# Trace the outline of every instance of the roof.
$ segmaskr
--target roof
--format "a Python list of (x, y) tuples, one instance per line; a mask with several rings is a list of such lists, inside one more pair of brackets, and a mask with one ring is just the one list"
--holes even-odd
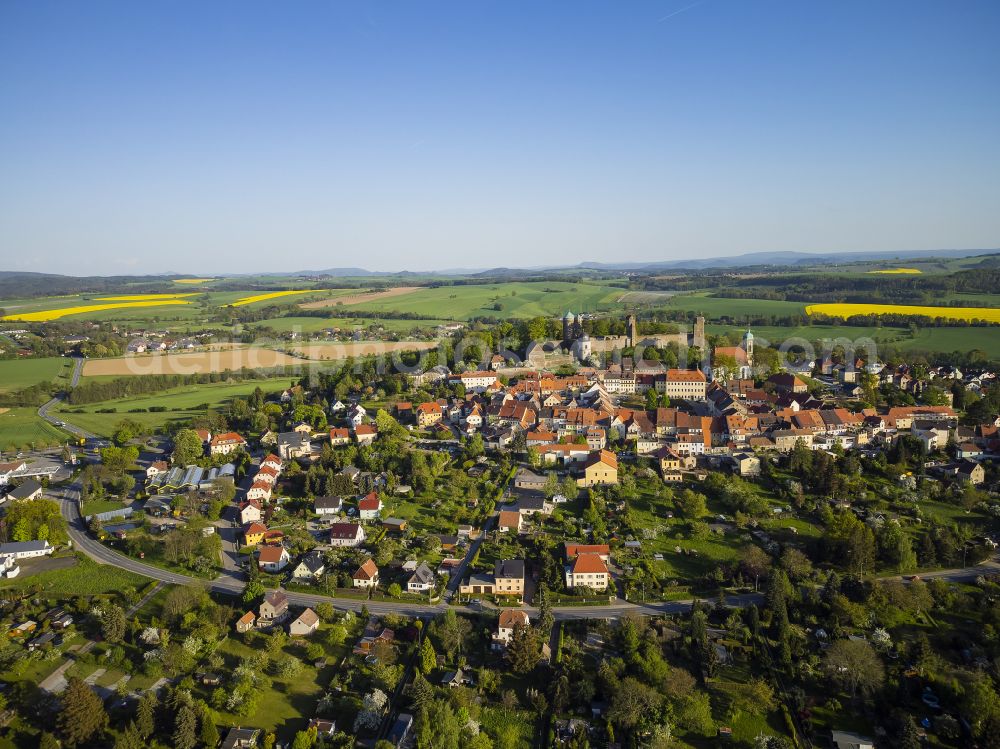
[(352, 576), (354, 579), (365, 580), (375, 579), (379, 573), (378, 568), (370, 557), (364, 562)]
[(674, 382), (707, 382), (704, 373), (699, 370), (668, 369), (666, 375), (666, 380)]
[(287, 595), (282, 590), (275, 590), (265, 596), (264, 601), (273, 607), (277, 608), (283, 605), (287, 605), (288, 601)]
[(376, 428), (372, 426), (362, 424), (355, 427), (355, 436), (366, 436), (378, 434)]
[(330, 527), (330, 534), (331, 538), (356, 538), (361, 529), (360, 525), (353, 523), (333, 523)]
[(407, 582), (417, 582), (425, 584), (429, 584), (434, 582), (435, 576), (433, 572), (425, 562), (421, 562), (419, 566), (415, 570)]
[(245, 439), (237, 433), (233, 432), (226, 432), (215, 436), (211, 440), (211, 445), (229, 444), (236, 443), (245, 443)]
[(381, 506), (381, 501), (376, 492), (371, 492), (359, 501), (358, 506), (360, 510), (378, 510)]
[(27, 498), (42, 490), (42, 486), (37, 481), (29, 478), (13, 489), (8, 495), (10, 498), (17, 499)]
[(617, 456), (613, 452), (603, 449), (589, 456), (585, 467), (590, 467), (597, 464), (603, 464), (617, 470), (618, 466)]
[(525, 611), (516, 609), (502, 609), (499, 616), (498, 626), (501, 628), (512, 629), (517, 625), (527, 626), (529, 622), (529, 617)]
[(33, 541), (4, 543), (0, 544), (0, 555), (23, 553), (37, 551), (42, 551), (51, 547), (47, 540), (35, 540)]
[(282, 546), (266, 546), (260, 549), (258, 559), (260, 563), (275, 563), (280, 562), (287, 552), (285, 550)]
[(257, 522), (252, 522), (244, 528), (244, 535), (250, 535), (266, 533), (268, 529), (264, 524)]
[(502, 528), (520, 528), (521, 518), (520, 512), (517, 511), (501, 510), (499, 514), (498, 526)]
[(494, 578), (515, 578), (524, 579), (525, 575), (524, 560), (501, 560), (495, 563), (494, 572)]
[(575, 557), (581, 554), (587, 554), (610, 555), (610, 547), (606, 544), (581, 544), (570, 542), (564, 542), (566, 559)]
[(316, 626), (319, 622), (319, 618), (315, 611), (310, 608), (307, 608), (303, 611), (302, 611), (295, 621), (310, 627)]
[(323, 497), (318, 497), (314, 499), (314, 508), (331, 509), (339, 509), (342, 505), (342, 500), (340, 497), (332, 496), (327, 496)]
[(575, 559), (572, 565), (572, 571), (574, 574), (601, 573), (607, 574), (608, 570), (607, 566), (597, 553), (584, 553), (578, 555)]

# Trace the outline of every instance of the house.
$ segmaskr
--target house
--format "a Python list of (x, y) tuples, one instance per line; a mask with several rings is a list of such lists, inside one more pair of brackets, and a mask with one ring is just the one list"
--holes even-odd
[(336, 733), (336, 722), (332, 720), (313, 717), (315, 718), (310, 719), (307, 729), (315, 729), (317, 736), (333, 737)]
[(266, 595), (258, 610), (257, 625), (262, 628), (277, 624), (285, 620), (289, 614), (288, 609), (289, 602), (286, 594), (280, 590), (276, 590)]
[(608, 586), (609, 571), (607, 565), (598, 553), (581, 553), (566, 565), (566, 584), (568, 588), (585, 587), (596, 590), (605, 590)]
[(413, 593), (420, 593), (432, 591), (434, 589), (436, 580), (435, 574), (425, 562), (421, 562), (407, 581), (407, 591)]
[(264, 524), (259, 522), (252, 522), (244, 528), (243, 532), (244, 540), (244, 546), (256, 546), (263, 543), (268, 530)]
[(248, 611), (241, 617), (237, 621), (235, 627), (237, 633), (244, 633), (254, 628), (256, 620), (256, 616), (252, 611)]
[(376, 492), (372, 491), (358, 502), (359, 519), (368, 520), (376, 519), (382, 509), (382, 501)]
[(221, 744), (221, 749), (256, 749), (261, 729), (251, 728), (232, 727)]
[(741, 476), (756, 476), (760, 474), (760, 458), (751, 453), (743, 452), (739, 452), (729, 456), (729, 463), (733, 468), (734, 472)]
[(247, 500), (253, 500), (259, 503), (269, 501), (272, 493), (272, 485), (266, 482), (255, 480), (247, 491), (246, 496)]
[(351, 440), (350, 431), (348, 428), (331, 428), (329, 433), (330, 439), (330, 444), (333, 446), (341, 446), (349, 444)]
[(518, 511), (502, 510), (499, 512), (498, 525), (499, 532), (506, 532), (511, 531), (519, 534), (522, 530), (522, 514)]
[(153, 461), (147, 468), (145, 473), (148, 480), (156, 476), (167, 473), (169, 470), (169, 464), (165, 461)]
[(209, 443), (210, 455), (227, 455), (238, 450), (242, 450), (246, 448), (246, 440), (241, 436), (234, 432), (228, 432), (212, 437)]
[(514, 484), (515, 488), (524, 490), (537, 491), (542, 491), (546, 485), (547, 477), (533, 472), (525, 468), (519, 468), (515, 475)]
[(495, 594), (524, 596), (525, 566), (523, 560), (501, 560), (495, 563), (494, 573)]
[(358, 568), (352, 576), (353, 582), (353, 586), (357, 588), (373, 588), (377, 586), (379, 581), (379, 571), (373, 560), (369, 558)]
[(11, 490), (7, 495), (7, 499), (12, 500), (31, 500), (41, 498), (43, 493), (43, 488), (37, 481), (29, 478)]
[(497, 631), (493, 637), (494, 642), (503, 645), (509, 644), (513, 636), (514, 631), (516, 627), (529, 627), (530, 621), (527, 613), (521, 610), (507, 608), (500, 611)]
[(389, 532), (398, 534), (402, 534), (406, 529), (408, 524), (405, 519), (393, 518), (387, 518), (382, 521), (382, 526)]
[(767, 382), (771, 383), (776, 391), (799, 394), (807, 392), (808, 388), (805, 382), (794, 374), (788, 373), (777, 373), (768, 378)]
[[(962, 461), (957, 467), (955, 475), (961, 481), (974, 485), (981, 485), (985, 480), (985, 472), (982, 464), (977, 463), (970, 461)], [(2, 554), (3, 545), (0, 545), (0, 554)]]
[(0, 463), (0, 487), (8, 484), (12, 478), (26, 470), (27, 464), (23, 461), (10, 462)]
[(416, 422), (418, 427), (425, 428), (439, 422), (443, 419), (443, 412), (441, 406), (437, 402), (432, 401), (418, 404), (416, 411)]
[(260, 464), (261, 469), (268, 468), (280, 473), (283, 467), (283, 462), (277, 455), (269, 454)]
[(0, 557), (5, 556), (9, 556), (16, 560), (50, 555), (54, 552), (54, 547), (50, 546), (47, 540), (37, 540), (35, 541), (0, 543)]
[(256, 499), (252, 498), (247, 501), (240, 504), (238, 509), (239, 517), (241, 525), (246, 525), (250, 523), (259, 522), (262, 517), (260, 502)]
[(369, 445), (374, 441), (377, 436), (377, 431), (374, 426), (362, 424), (356, 427), (354, 431), (354, 438), (359, 445)]
[(289, 634), (292, 636), (307, 636), (313, 633), (318, 629), (320, 621), (318, 615), (310, 608), (306, 608), (297, 618), (293, 620), (289, 626)]
[(312, 435), (312, 429), (311, 425), (307, 422), (303, 421), (299, 421), (292, 427), (292, 431), (308, 435)]
[(656, 377), (655, 387), (658, 392), (664, 393), (671, 399), (679, 399), (701, 401), (706, 400), (707, 380), (704, 373), (699, 370), (673, 369), (668, 369), (665, 375)]
[(578, 485), (585, 487), (618, 483), (618, 464), (617, 457), (614, 453), (607, 450), (603, 450), (591, 454), (587, 460), (583, 470), (583, 476), (577, 481)]
[(441, 685), (453, 688), (461, 686), (468, 686), (474, 684), (473, 680), (461, 667), (455, 671), (446, 672), (441, 681)]
[(312, 454), (312, 446), (309, 434), (295, 431), (278, 433), (276, 445), (280, 459), (286, 460), (307, 457)]
[(316, 581), (324, 574), (326, 566), (325, 558), (321, 552), (315, 550), (306, 554), (294, 568), (291, 574), (293, 579), (308, 581)]
[(290, 557), (288, 551), (283, 546), (277, 545), (269, 545), (261, 548), (258, 554), (258, 563), (261, 569), (270, 573), (277, 573), (284, 569), (290, 561)]
[(574, 559), (581, 554), (589, 553), (598, 555), (603, 562), (608, 562), (610, 558), (610, 547), (606, 544), (583, 544), (571, 542), (564, 542), (564, 550), (566, 559), (570, 560)]
[(277, 479), (279, 474), (279, 472), (271, 467), (261, 466), (254, 476), (254, 482), (261, 482), (273, 486)]
[(831, 738), (832, 744), (835, 749), (874, 749), (874, 740), (858, 734), (850, 732), (833, 730), (831, 733)]
[(342, 501), (341, 497), (327, 496), (325, 497), (319, 497), (314, 500), (314, 510), (319, 516), (336, 515), (340, 513), (342, 509)]
[(330, 542), (332, 546), (339, 546), (354, 547), (360, 545), (365, 539), (365, 534), (362, 526), (356, 523), (333, 523), (330, 527), (329, 533), (330, 537)]

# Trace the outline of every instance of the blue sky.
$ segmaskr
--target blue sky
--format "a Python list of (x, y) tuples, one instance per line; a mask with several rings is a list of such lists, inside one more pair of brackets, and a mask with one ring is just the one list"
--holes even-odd
[(774, 250), (890, 250), (1000, 247), (1000, 2), (704, 0), (623, 3), (415, 2), (379, 3), (7, 2), (0, 12), (0, 269), (93, 273), (272, 271), (354, 266), (382, 270), (541, 265), (614, 260), (660, 260)]

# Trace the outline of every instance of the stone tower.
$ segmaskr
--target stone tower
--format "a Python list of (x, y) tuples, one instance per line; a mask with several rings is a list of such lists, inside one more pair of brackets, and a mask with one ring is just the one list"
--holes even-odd
[(563, 330), (563, 341), (569, 341), (573, 340), (572, 330), (574, 318), (573, 314), (569, 311), (567, 311), (562, 320)]
[(691, 345), (699, 348), (704, 351), (706, 343), (705, 334), (705, 318), (700, 315), (696, 317)]
[(638, 341), (637, 320), (635, 315), (632, 314), (627, 317), (626, 347), (633, 347), (637, 345)]

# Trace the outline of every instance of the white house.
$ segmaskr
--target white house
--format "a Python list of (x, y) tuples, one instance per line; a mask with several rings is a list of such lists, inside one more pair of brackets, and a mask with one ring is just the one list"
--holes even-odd
[(331, 546), (337, 546), (354, 547), (360, 545), (365, 539), (365, 535), (363, 527), (356, 523), (333, 523), (330, 527), (330, 542)]
[(413, 593), (421, 593), (433, 590), (436, 579), (434, 573), (425, 562), (421, 562), (407, 581), (407, 591)]
[(493, 638), (496, 643), (505, 645), (510, 643), (515, 629), (518, 626), (528, 627), (531, 622), (526, 612), (516, 609), (502, 609), (499, 616), (497, 633), (496, 631)]
[(0, 544), (0, 556), (10, 555), (16, 560), (51, 555), (55, 549), (46, 541), (28, 541), (26, 542), (16, 542)]
[(272, 573), (280, 572), (290, 563), (290, 557), (288, 551), (282, 546), (262, 546), (259, 552), (258, 561), (261, 569), (267, 572)]

